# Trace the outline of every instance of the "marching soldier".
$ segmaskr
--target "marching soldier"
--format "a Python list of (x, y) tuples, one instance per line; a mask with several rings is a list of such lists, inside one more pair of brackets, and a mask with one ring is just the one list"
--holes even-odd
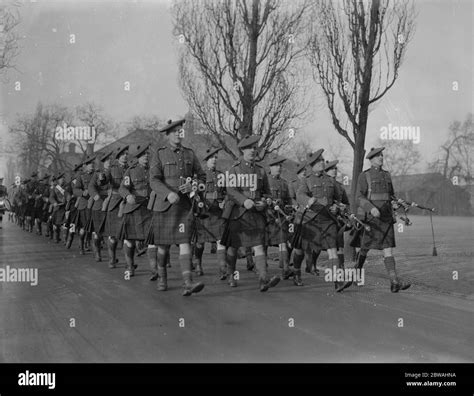
[(17, 213), (17, 208), (15, 204), (13, 199), (18, 188), (18, 187), (15, 183), (11, 183), (9, 191), (8, 194), (8, 198), (11, 204), (11, 210), (9, 211), (8, 218), (10, 222), (15, 222), (13, 223), (18, 224)]
[(53, 230), (53, 240), (56, 244), (60, 242), (60, 233), (61, 227), (64, 222), (64, 218), (66, 209), (67, 197), (68, 196), (67, 185), (65, 182), (64, 173), (62, 173), (53, 178), (53, 188), (50, 189), (49, 202), (53, 205), (51, 217), (51, 222)]
[(122, 202), (122, 198), (119, 192), (119, 190), (124, 174), (128, 167), (127, 161), (129, 145), (118, 147), (114, 157), (117, 161), (111, 165), (110, 169), (109, 190), (109, 195), (104, 201), (102, 209), (105, 213), (105, 218), (99, 232), (103, 230), (103, 235), (108, 237), (108, 246), (109, 268), (115, 268), (118, 261), (116, 257), (116, 251), (122, 218), (118, 217), (119, 211), (119, 207)]
[(75, 229), (79, 230), (80, 244), (80, 254), (84, 256), (85, 250), (86, 228), (91, 218), (91, 212), (88, 203), (89, 198), (91, 198), (88, 189), (89, 183), (94, 171), (94, 164), (95, 156), (89, 156), (83, 163), (84, 168), (85, 168), (83, 172), (79, 174), (77, 178), (73, 180), (73, 193), (77, 198), (76, 204), (78, 212), (76, 216)]
[[(7, 198), (7, 189), (3, 184), (4, 177), (0, 177), (0, 200)], [(4, 207), (0, 207), (0, 229), (2, 228), (2, 224), (4, 211), (5, 208)]]
[(29, 230), (26, 225), (26, 217), (28, 200), (27, 185), (30, 179), (23, 179), (20, 184), (18, 189), (14, 197), (15, 206), (18, 208), (18, 212), (19, 224), (23, 230)]
[[(335, 217), (336, 207), (333, 202), (341, 200), (340, 193), (334, 180), (324, 173), (324, 159), (322, 155), (324, 150), (320, 149), (308, 158), (308, 165), (312, 167), (312, 171), (299, 186), (297, 193), (298, 202), (307, 208), (303, 220), (302, 232), (301, 236), (303, 249), (311, 248), (316, 251), (321, 250), (327, 250), (329, 258), (330, 268), (338, 267), (337, 248), (337, 221)], [(296, 274), (294, 280), (295, 285), (302, 286), (301, 275), (301, 263), (304, 256), (301, 249), (295, 249), (294, 264)], [(336, 281), (334, 286), (338, 287), (339, 285)]]
[(134, 271), (136, 267), (134, 261), (135, 246), (136, 241), (144, 241), (147, 237), (152, 217), (152, 213), (147, 207), (150, 194), (148, 156), (148, 151), (149, 145), (137, 145), (134, 155), (138, 162), (126, 170), (121, 184), (119, 189), (119, 193), (126, 202), (123, 211), (124, 215), (121, 230), (119, 235), (119, 239), (124, 241), (124, 250), (126, 265), (126, 274), (130, 277), (134, 276)]
[(281, 177), (282, 164), (286, 159), (275, 154), (270, 160), (269, 164), (270, 170), (270, 175), (268, 178), (270, 188), (271, 196), (268, 203), (270, 208), (267, 211), (267, 246), (273, 246), (277, 245), (279, 248), (279, 263), (282, 270), (282, 275), (283, 279), (287, 279), (293, 274), (289, 267), (289, 258), (287, 244), (289, 233), (289, 225), (284, 208), (292, 203), (289, 189), (288, 182)]
[[(336, 188), (338, 188), (340, 193), (341, 197), (340, 203), (348, 207), (350, 204), (346, 191), (342, 183), (336, 180), (338, 168), (337, 169), (338, 160), (333, 161), (327, 161), (325, 167), (325, 171), (329, 176), (333, 178), (336, 183)], [(345, 263), (344, 254), (344, 233), (346, 226), (338, 223), (337, 240), (337, 254), (339, 262), (339, 267), (344, 269), (344, 261)]]
[(219, 243), (224, 229), (224, 221), (221, 217), (224, 204), (225, 192), (225, 186), (219, 186), (218, 177), (223, 174), (215, 168), (220, 148), (208, 149), (203, 159), (206, 163), (206, 183), (205, 196), (206, 218), (196, 218), (197, 235), (197, 239), (195, 247), (195, 255), (196, 275), (203, 276), (202, 259), (205, 243), (216, 243), (218, 261), (221, 281), (227, 279), (226, 256), (226, 251), (225, 247)]
[(75, 226), (76, 218), (78, 214), (77, 207), (77, 199), (73, 192), (73, 183), (79, 176), (82, 171), (83, 163), (81, 162), (75, 166), (69, 176), (70, 180), (67, 182), (67, 191), (71, 193), (67, 195), (67, 199), (66, 208), (64, 219), (64, 224), (63, 228), (65, 232), (64, 239), (66, 248), (68, 249), (71, 247), (74, 237), (76, 231)]
[(179, 244), (179, 261), (184, 282), (183, 296), (188, 296), (199, 292), (204, 288), (204, 284), (199, 282), (193, 284), (192, 275), (191, 236), (193, 224), (192, 204), (189, 194), (192, 190), (192, 185), (188, 180), (196, 175), (200, 182), (205, 183), (205, 176), (198, 159), (192, 149), (182, 146), (181, 142), (183, 138), (182, 129), (185, 119), (173, 122), (171, 121), (159, 132), (166, 133), (167, 146), (153, 150), (150, 169), (150, 185), (155, 194), (150, 206), (154, 212), (150, 233), (147, 242), (154, 253), (154, 247), (157, 246), (157, 262), (160, 279), (158, 283), (158, 290), (163, 291), (167, 290), (166, 255), (170, 245)]
[(26, 223), (27, 231), (31, 233), (33, 232), (33, 225), (35, 217), (35, 203), (38, 185), (38, 172), (32, 172), (31, 177), (26, 184), (26, 191), (28, 199), (27, 204), (26, 202), (25, 219)]
[[(403, 281), (398, 278), (395, 266), (395, 261), (392, 250), (395, 246), (394, 222), (391, 202), (394, 191), (390, 173), (383, 169), (383, 153), (384, 147), (372, 148), (366, 157), (371, 163), (371, 168), (359, 174), (357, 190), (358, 213), (370, 227), (370, 232), (364, 229), (360, 244), (360, 249), (355, 268), (361, 270), (370, 249), (383, 250), (384, 254), (384, 263), (391, 282), (391, 292), (395, 292), (408, 289), (412, 284)], [(347, 282), (337, 290), (341, 291), (352, 285), (353, 282)]]
[(92, 233), (92, 245), (95, 261), (100, 262), (102, 261), (101, 252), (102, 235), (100, 229), (105, 217), (105, 213), (102, 209), (103, 204), (108, 195), (110, 179), (110, 162), (113, 151), (104, 154), (100, 159), (103, 165), (103, 169), (98, 169), (92, 176), (88, 187), (90, 195), (93, 199), (93, 203), (91, 209), (91, 219), (90, 226), (88, 231)]
[(243, 139), (238, 146), (243, 151), (243, 157), (231, 167), (230, 175), (235, 180), (248, 181), (242, 185), (236, 185), (228, 184), (227, 189), (227, 195), (229, 199), (225, 211), (229, 211), (228, 238), (223, 242), (228, 248), (228, 265), (229, 285), (233, 287), (238, 286), (234, 277), (237, 258), (237, 250), (241, 247), (253, 247), (255, 254), (255, 262), (259, 277), (260, 291), (265, 292), (279, 283), (280, 277), (274, 276), (269, 280), (267, 276), (267, 265), (264, 247), (266, 243), (266, 221), (265, 214), (266, 204), (265, 199), (271, 195), (268, 179), (264, 169), (255, 163), (257, 148), (260, 136), (252, 135)]

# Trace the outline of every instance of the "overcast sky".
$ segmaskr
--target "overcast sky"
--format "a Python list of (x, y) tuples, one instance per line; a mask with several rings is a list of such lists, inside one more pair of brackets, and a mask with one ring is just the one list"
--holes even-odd
[[(89, 101), (101, 104), (107, 113), (117, 121), (125, 121), (138, 114), (156, 114), (165, 120), (188, 111), (177, 82), (177, 58), (168, 1), (147, 2), (137, 1), (118, 2), (48, 1), (24, 2), (21, 7), (21, 53), (16, 60), (17, 70), (9, 70), (0, 82), (0, 116), (4, 117), (0, 125), (0, 135), (5, 142), (7, 124), (13, 121), (18, 113), (32, 113), (38, 101), (48, 104), (57, 103), (70, 107)], [(377, 105), (370, 114), (366, 148), (370, 148), (380, 134), (380, 128), (389, 124), (404, 126), (420, 126), (422, 140), (418, 146), (424, 162), (431, 160), (440, 144), (444, 142), (449, 124), (454, 120), (464, 120), (467, 113), (473, 110), (474, 73), (473, 24), (473, 2), (469, 0), (417, 1), (417, 28), (396, 84)], [(340, 144), (342, 138), (337, 138), (325, 108), (319, 108), (314, 115), (314, 120), (300, 131), (313, 139), (315, 148)], [(6, 172), (4, 155), (0, 162), (0, 175)], [(15, 81), (21, 81), (21, 91), (14, 91)], [(123, 88), (126, 81), (130, 82), (131, 90), (127, 92)], [(459, 83), (458, 92), (452, 89), (453, 80)], [(71, 34), (75, 35), (75, 44), (69, 43)]]

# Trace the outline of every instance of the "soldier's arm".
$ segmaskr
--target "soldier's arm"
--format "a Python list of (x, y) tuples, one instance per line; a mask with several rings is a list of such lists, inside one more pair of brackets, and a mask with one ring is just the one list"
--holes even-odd
[(309, 201), (311, 197), (311, 193), (308, 187), (307, 183), (307, 179), (305, 179), (300, 182), (296, 193), (296, 197), (297, 203), (303, 206), (307, 206)]
[(262, 168), (262, 185), (263, 183), (262, 190), (262, 196), (265, 198), (272, 197), (272, 194), (270, 185), (267, 174)]
[(150, 163), (149, 180), (151, 189), (157, 194), (157, 198), (165, 201), (169, 193), (173, 192), (163, 181), (164, 176), (163, 173), (163, 167), (159, 155), (159, 148), (152, 150), (152, 154)]
[(342, 187), (336, 182), (337, 181), (331, 178), (332, 182), (334, 186), (334, 201), (342, 201), (342, 190), (341, 192)]
[(97, 188), (98, 176), (98, 172), (94, 172), (90, 180), (88, 187), (89, 194), (93, 197), (97, 196), (95, 195), (100, 195), (98, 190)]
[(391, 197), (395, 195), (395, 193), (391, 177), (390, 173), (387, 172), (388, 177), (389, 179), (388, 188), (389, 192), (389, 196)]
[(124, 198), (128, 197), (127, 196), (132, 194), (131, 189), (131, 180), (130, 169), (127, 169), (125, 172), (119, 188), (119, 194)]
[(346, 205), (350, 205), (350, 202), (346, 191), (344, 187), (341, 185), (340, 187), (342, 195), (341, 200), (342, 203)]
[[(241, 206), (243, 206), (244, 202), (248, 199), (242, 192), (240, 187), (227, 187), (227, 195), (230, 199), (236, 203)], [(237, 178), (237, 176), (235, 168), (232, 168), (230, 172), (231, 173), (235, 174)]]
[(368, 192), (368, 187), (366, 177), (364, 173), (359, 174), (357, 192), (356, 202), (358, 202), (360, 207), (364, 209), (367, 213), (368, 212), (375, 207), (367, 198)]
[(81, 197), (83, 193), (83, 188), (82, 181), (80, 177), (76, 177), (78, 178), (74, 178), (71, 183), (72, 185), (72, 189), (73, 195), (77, 197)]

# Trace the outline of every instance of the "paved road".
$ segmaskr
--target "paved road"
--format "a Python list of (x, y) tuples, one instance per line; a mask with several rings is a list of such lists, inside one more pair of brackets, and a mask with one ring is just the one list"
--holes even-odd
[[(120, 252), (121, 267), (110, 271), (105, 262), (95, 263), (90, 255), (78, 256), (76, 245), (69, 251), (43, 237), (25, 233), (5, 219), (0, 235), (0, 267), (39, 268), (38, 286), (22, 283), (0, 282), (0, 362), (474, 362), (474, 299), (436, 291), (422, 283), (396, 295), (389, 292), (387, 279), (369, 271), (364, 287), (347, 289), (343, 294), (336, 294), (332, 285), (325, 282), (322, 277), (305, 276), (305, 287), (294, 287), (290, 281), (284, 281), (267, 293), (259, 293), (255, 274), (246, 271), (244, 261), (237, 265), (242, 270), (239, 288), (231, 289), (216, 278), (217, 268), (215, 255), (205, 254), (206, 275), (202, 278), (207, 286), (200, 294), (187, 298), (181, 296), (181, 281), (174, 248), (169, 279), (170, 290), (166, 293), (155, 291), (155, 283), (149, 281), (146, 256), (139, 259), (137, 276), (128, 281), (123, 279), (123, 260)], [(279, 270), (273, 262), (270, 266), (272, 273)]]

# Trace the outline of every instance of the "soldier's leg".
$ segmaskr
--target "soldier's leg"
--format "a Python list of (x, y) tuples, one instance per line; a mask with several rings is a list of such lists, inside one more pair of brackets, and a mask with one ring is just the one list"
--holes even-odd
[(344, 269), (344, 264), (345, 260), (344, 253), (344, 249), (342, 248), (338, 248), (337, 253), (337, 255), (339, 267), (340, 268)]
[(280, 277), (276, 276), (273, 277), (269, 280), (267, 276), (267, 267), (265, 251), (263, 245), (259, 245), (254, 247), (255, 255), (255, 263), (259, 277), (260, 289), (261, 292), (265, 292), (270, 288), (275, 286), (280, 282)]
[[(364, 264), (369, 250), (365, 249), (360, 249), (357, 255), (357, 259), (356, 264), (354, 268), (357, 270), (362, 270)], [(356, 283), (351, 281), (349, 281), (338, 287), (337, 291), (340, 292), (347, 288)]]
[(238, 256), (238, 249), (233, 247), (229, 247), (228, 249), (227, 247), (227, 275), (229, 284), (232, 288), (237, 286), (237, 281), (234, 276), (236, 268), (236, 264)]
[(179, 244), (179, 261), (181, 269), (184, 282), (183, 296), (190, 296), (191, 294), (200, 292), (204, 288), (204, 284), (200, 282), (193, 283), (192, 274), (192, 263), (191, 244), (187, 243)]
[(109, 264), (109, 268), (116, 268), (116, 263), (119, 261), (116, 257), (116, 255), (117, 241), (115, 237), (109, 236), (108, 239), (108, 248)]
[(53, 225), (53, 240), (55, 243), (59, 243), (59, 230), (57, 225)]
[(158, 249), (156, 245), (148, 245), (147, 254), (147, 255), (149, 262), (152, 276), (150, 277), (150, 281), (155, 281), (159, 278), (158, 271), (158, 259), (157, 255), (158, 253)]
[[(158, 245), (157, 250), (157, 268), (158, 278), (157, 289), (160, 291), (167, 291), (167, 268), (166, 259), (169, 254), (169, 246), (165, 245)], [(152, 244), (148, 247), (153, 246)]]
[(217, 250), (217, 261), (219, 266), (220, 280), (226, 280), (227, 278), (227, 267), (226, 254), (226, 250), (225, 246), (221, 245), (219, 240), (216, 242)]
[[(329, 267), (333, 274), (337, 274), (337, 269), (340, 268), (339, 265), (339, 260), (337, 252), (337, 248), (332, 248), (327, 250), (328, 255), (329, 259)], [(334, 285), (336, 290), (343, 286), (344, 282), (340, 281), (334, 280)]]
[(96, 232), (92, 232), (92, 244), (94, 255), (95, 260), (96, 262), (100, 262), (102, 261), (101, 252), (101, 246), (99, 237)]
[(292, 271), (289, 267), (289, 258), (286, 243), (280, 243), (279, 246), (279, 260), (282, 264), (283, 268), (282, 269), (282, 275), (283, 279), (288, 279), (295, 274)]
[(396, 271), (395, 260), (393, 256), (392, 248), (384, 248), (384, 263), (391, 282), (391, 292), (397, 292), (400, 290), (405, 290), (407, 289), (412, 285), (408, 282), (404, 282), (399, 279)]
[(75, 224), (73, 223), (69, 224), (68, 235), (66, 243), (66, 248), (69, 249), (70, 249), (71, 246), (74, 238), (75, 230)]
[(201, 276), (204, 275), (202, 265), (202, 258), (204, 250), (204, 243), (196, 243), (194, 246), (194, 258), (193, 256), (194, 265), (196, 273), (197, 276)]
[(134, 258), (135, 248), (135, 241), (125, 239), (123, 247), (126, 264), (125, 274), (129, 276), (129, 277), (133, 277), (135, 272)]
[[(302, 262), (305, 257), (304, 251), (302, 249), (298, 249), (294, 248), (293, 262), (294, 270), (295, 274), (293, 280), (293, 281), (296, 286), (303, 286), (303, 283), (301, 277), (301, 268)], [(308, 262), (308, 256), (306, 259), (307, 259)]]
[(84, 227), (79, 230), (79, 242), (80, 254), (83, 255), (85, 254), (85, 239), (86, 235)]
[(252, 253), (252, 248), (248, 247), (247, 247), (245, 252), (246, 254), (247, 266), (247, 270), (252, 271), (254, 270), (255, 266)]
[(166, 262), (165, 260), (166, 266), (167, 268), (171, 268), (170, 257), (170, 250), (171, 246), (170, 245), (167, 247), (166, 254)]

